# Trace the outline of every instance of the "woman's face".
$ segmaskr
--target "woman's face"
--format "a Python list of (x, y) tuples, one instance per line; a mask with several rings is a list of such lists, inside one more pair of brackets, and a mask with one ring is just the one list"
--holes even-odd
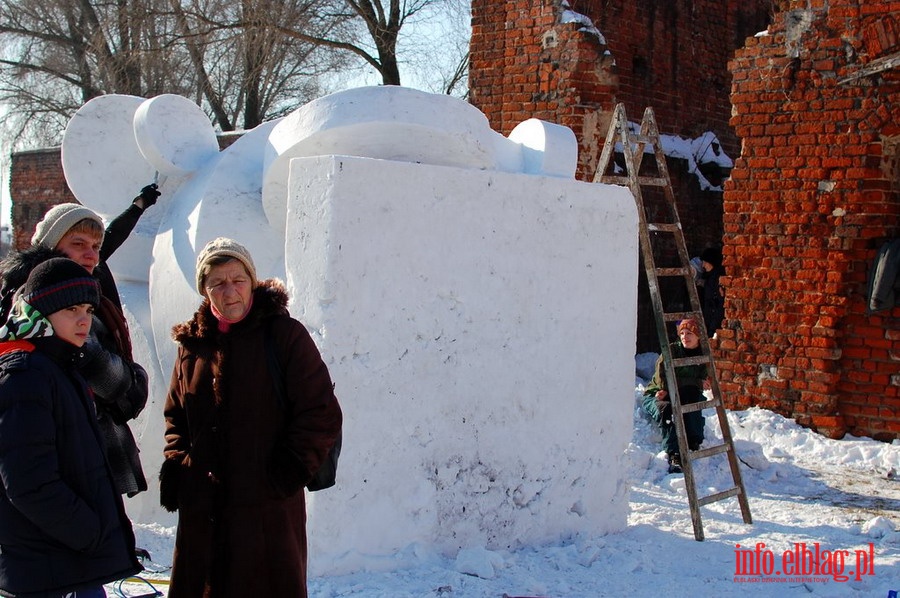
[(79, 304), (59, 310), (47, 316), (53, 328), (54, 335), (71, 344), (80, 347), (84, 344), (89, 335), (94, 307), (89, 304)]
[(251, 284), (251, 279), (243, 264), (238, 260), (231, 260), (222, 264), (211, 267), (209, 272), (204, 281), (204, 287), (210, 302), (217, 312), (227, 320), (234, 321), (241, 319), (249, 308), (252, 291)]
[(683, 346), (688, 349), (696, 349), (699, 345), (699, 337), (692, 331), (686, 328), (679, 333), (679, 336)]

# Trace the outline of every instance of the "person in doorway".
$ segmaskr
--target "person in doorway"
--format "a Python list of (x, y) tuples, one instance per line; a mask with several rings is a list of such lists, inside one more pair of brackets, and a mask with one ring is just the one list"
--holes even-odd
[(89, 389), (74, 365), (78, 352), (88, 338), (94, 309), (100, 304), (99, 283), (78, 264), (66, 258), (53, 258), (35, 267), (20, 290), (0, 334), (0, 595), (104, 598), (103, 584), (136, 574), (142, 569), (135, 556), (135, 542), (131, 525), (107, 465), (104, 442)]
[(724, 294), (719, 282), (720, 277), (724, 274), (722, 250), (720, 246), (715, 246), (704, 249), (700, 256), (700, 263), (702, 270), (698, 287), (698, 293), (701, 304), (701, 309), (707, 333), (710, 338), (714, 336), (716, 331), (720, 328), (724, 319)]
[[(657, 360), (653, 377), (643, 396), (643, 409), (658, 426), (663, 438), (662, 444), (667, 456), (669, 473), (681, 473), (682, 461), (675, 426), (671, 401), (662, 354)], [(705, 400), (701, 393), (710, 387), (706, 365), (676, 366), (675, 371), (681, 404), (685, 405)], [(673, 358), (698, 356), (702, 354), (700, 343), (700, 327), (698, 322), (691, 318), (680, 321), (677, 327), (679, 341), (671, 344), (671, 353)], [(697, 450), (704, 440), (704, 419), (700, 410), (683, 414), (684, 426), (690, 450)]]
[(122, 494), (132, 496), (147, 489), (147, 483), (141, 466), (137, 444), (127, 422), (139, 415), (146, 403), (148, 395), (148, 377), (144, 368), (133, 361), (130, 335), (115, 282), (105, 262), (127, 238), (145, 209), (153, 205), (160, 194), (153, 183), (144, 187), (128, 208), (105, 229), (102, 219), (90, 209), (75, 203), (59, 204), (50, 209), (36, 227), (31, 247), (7, 257), (0, 265), (2, 280), (2, 308), (6, 314), (16, 291), (35, 266), (53, 257), (67, 257), (78, 263), (99, 282), (101, 290), (100, 304), (94, 314), (90, 337), (79, 352), (78, 367), (91, 388), (96, 402), (99, 424), (106, 440), (108, 456), (117, 486)]
[[(327, 368), (306, 328), (287, 313), (288, 296), (280, 280), (259, 280), (249, 250), (233, 240), (219, 237), (206, 245), (196, 258), (196, 287), (203, 299), (193, 318), (172, 328), (178, 351), (165, 404), (165, 458), (159, 475), (161, 506), (179, 514), (169, 597), (174, 598), (252, 596), (307, 596), (306, 513), (304, 487), (328, 455), (342, 428), (342, 415)], [(281, 363), (287, 397), (280, 401), (272, 369), (267, 361), (267, 342)]]

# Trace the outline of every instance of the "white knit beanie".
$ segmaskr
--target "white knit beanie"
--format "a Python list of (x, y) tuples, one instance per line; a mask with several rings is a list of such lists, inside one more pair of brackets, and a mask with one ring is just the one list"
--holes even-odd
[(71, 203), (63, 203), (55, 206), (48, 211), (37, 225), (31, 241), (32, 245), (42, 245), (53, 249), (73, 226), (82, 220), (89, 219), (96, 221), (100, 226), (102, 231), (105, 227), (103, 221), (95, 212), (79, 204)]
[(219, 257), (230, 257), (238, 260), (243, 264), (251, 279), (251, 288), (254, 289), (258, 286), (256, 269), (249, 251), (243, 246), (231, 239), (220, 237), (209, 242), (198, 255), (196, 266), (196, 280), (197, 290), (201, 295), (205, 295), (204, 282), (205, 275), (204, 271), (210, 260)]

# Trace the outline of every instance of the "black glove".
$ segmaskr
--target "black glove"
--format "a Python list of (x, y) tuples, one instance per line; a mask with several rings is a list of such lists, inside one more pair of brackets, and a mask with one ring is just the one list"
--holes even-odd
[(135, 203), (139, 200), (141, 200), (143, 205), (143, 210), (155, 204), (158, 198), (161, 194), (158, 190), (158, 186), (156, 183), (152, 183), (142, 188), (139, 195), (135, 198), (133, 203)]
[(181, 471), (182, 467), (180, 459), (167, 459), (162, 464), (159, 477), (160, 505), (169, 512), (174, 512), (178, 510), (178, 500)]

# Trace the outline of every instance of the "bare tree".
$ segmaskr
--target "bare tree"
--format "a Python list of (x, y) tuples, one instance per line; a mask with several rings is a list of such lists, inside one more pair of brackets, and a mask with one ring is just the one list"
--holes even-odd
[(102, 94), (115, 93), (142, 95), (149, 89), (166, 89), (176, 93), (183, 92), (184, 64), (176, 52), (164, 51), (157, 41), (169, 31), (159, 32), (160, 23), (153, 17), (161, 0), (119, 0), (110, 3), (92, 2), (88, 0), (5, 0), (0, 6), (0, 100), (8, 106), (18, 134), (26, 138), (47, 141), (56, 138), (74, 111), (85, 102)]
[(282, 35), (280, 28), (306, 32), (309, 37), (326, 34), (330, 29), (330, 24), (319, 16), (319, 0), (243, 0), (236, 2), (225, 0), (196, 0), (188, 7), (177, 0), (170, 0), (178, 24), (179, 40), (188, 50), (203, 98), (210, 106), (216, 122), (224, 130), (232, 130), (240, 118), (244, 129), (253, 128), (264, 121), (279, 116), (321, 93), (320, 76), (341, 67), (346, 58), (332, 52), (323, 52), (320, 47), (301, 38)]
[[(117, 93), (148, 97), (166, 92), (184, 95), (199, 103), (221, 130), (248, 129), (282, 115), (329, 90), (328, 85), (340, 80), (334, 73), (348, 72), (356, 61), (376, 70), (383, 84), (400, 85), (402, 67), (417, 79), (440, 82), (428, 90), (464, 95), (469, 3), (463, 0), (1, 0), (0, 5), (0, 102), (10, 114), (2, 124), (20, 147), (57, 142), (69, 118), (85, 102), (101, 94)], [(406, 35), (411, 24), (420, 34)], [(402, 46), (405, 62), (398, 58)]]
[(332, 25), (329, 35), (314, 35), (306, 31), (296, 30), (271, 20), (270, 25), (285, 35), (313, 43), (322, 47), (348, 53), (363, 61), (378, 72), (384, 85), (401, 85), (400, 64), (398, 45), (404, 26), (412, 24), (425, 25), (434, 20), (445, 11), (468, 12), (468, 3), (460, 0), (325, 0), (320, 2), (321, 18)]

